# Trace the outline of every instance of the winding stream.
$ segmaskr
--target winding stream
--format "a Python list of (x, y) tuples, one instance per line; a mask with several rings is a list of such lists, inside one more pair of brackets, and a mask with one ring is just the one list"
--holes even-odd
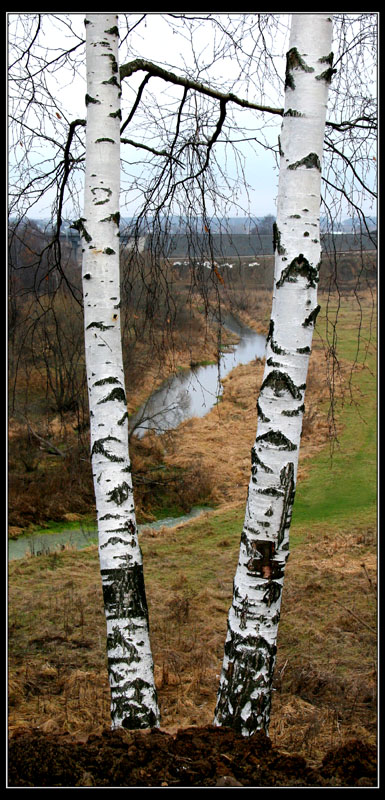
[[(137, 436), (141, 437), (152, 428), (158, 434), (177, 427), (181, 422), (194, 416), (202, 417), (214, 407), (223, 391), (221, 380), (236, 366), (249, 363), (257, 357), (262, 358), (265, 354), (266, 338), (240, 323), (235, 317), (227, 316), (224, 325), (232, 332), (240, 336), (240, 341), (229, 351), (222, 353), (219, 364), (198, 367), (172, 376), (157, 390), (130, 420), (131, 426)], [(81, 549), (97, 542), (97, 531), (95, 527), (70, 530), (64, 530), (59, 533), (37, 533), (9, 540), (8, 545), (8, 557), (10, 561), (21, 558), (28, 554), (35, 555), (59, 551), (66, 546)], [(200, 514), (209, 509), (194, 508), (190, 513), (182, 517), (163, 519), (143, 525), (138, 525), (138, 530), (145, 528), (157, 528), (176, 525)]]
[(130, 420), (130, 427), (140, 439), (149, 430), (154, 430), (158, 435), (176, 427), (182, 422), (192, 417), (201, 417), (207, 414), (217, 402), (223, 391), (221, 380), (238, 365), (248, 363), (257, 357), (262, 358), (265, 353), (266, 338), (240, 323), (235, 317), (227, 315), (224, 326), (241, 337), (239, 343), (229, 351), (222, 353), (219, 364), (203, 366), (172, 376), (157, 390), (153, 392), (147, 401)]
[[(38, 532), (22, 536), (16, 539), (10, 539), (8, 543), (8, 560), (12, 561), (28, 556), (34, 556), (52, 554), (67, 548), (79, 550), (99, 542), (96, 525), (84, 527), (80, 529), (65, 529), (57, 533), (47, 532)], [(138, 524), (138, 532), (147, 529), (158, 529), (162, 527), (172, 527), (196, 517), (210, 509), (206, 507), (195, 507), (186, 515), (176, 518), (163, 518), (150, 523)]]

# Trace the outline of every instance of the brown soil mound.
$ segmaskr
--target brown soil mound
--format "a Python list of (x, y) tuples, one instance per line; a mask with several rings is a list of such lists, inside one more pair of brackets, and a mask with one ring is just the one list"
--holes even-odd
[(102, 734), (90, 734), (88, 738), (44, 733), (35, 729), (15, 731), (9, 743), (9, 787), (93, 786), (97, 787), (152, 786), (188, 787), (195, 786), (376, 786), (376, 747), (354, 740), (335, 750), (327, 753), (319, 769), (311, 768), (301, 755), (278, 751), (261, 731), (246, 740), (229, 729), (207, 726), (181, 729), (174, 735), (157, 729), (146, 731), (104, 730)]

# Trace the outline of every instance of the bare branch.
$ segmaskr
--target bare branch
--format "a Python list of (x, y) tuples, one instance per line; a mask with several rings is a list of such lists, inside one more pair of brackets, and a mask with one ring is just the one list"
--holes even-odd
[(121, 80), (133, 74), (138, 71), (145, 71), (151, 75), (159, 77), (168, 82), (188, 88), (193, 89), (201, 94), (226, 102), (230, 101), (241, 107), (257, 110), (283, 116), (283, 109), (257, 104), (238, 97), (231, 93), (223, 93), (201, 83), (185, 77), (178, 76), (173, 73), (162, 68), (151, 62), (141, 59), (135, 59), (135, 60), (120, 67), (120, 76)]

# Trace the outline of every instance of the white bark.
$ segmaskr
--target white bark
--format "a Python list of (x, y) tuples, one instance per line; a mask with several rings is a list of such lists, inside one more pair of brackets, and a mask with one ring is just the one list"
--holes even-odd
[(289, 554), (289, 531), (295, 491), (307, 372), (315, 319), (319, 309), (317, 305), (317, 285), (321, 249), (319, 226), (321, 166), (328, 91), (331, 75), (332, 20), (329, 14), (299, 14), (292, 17), (290, 47), (287, 56), (285, 108), (280, 140), (280, 169), (275, 237), (275, 276), (271, 319), (266, 351), (266, 363), (258, 404), (258, 430), (252, 453), (252, 469), (238, 565), (234, 581), (233, 602), (228, 615), (228, 628), (214, 724), (231, 726), (247, 737), (262, 727), (267, 733), (270, 719), (271, 690), (285, 565)]
[(111, 689), (111, 707), (112, 727), (140, 728), (158, 726), (159, 718), (148, 629), (148, 618), (143, 576), (142, 558), (137, 536), (128, 445), (128, 428), (122, 354), (120, 317), (119, 241), (120, 145), (120, 87), (118, 65), (118, 19), (116, 14), (92, 13), (86, 19), (87, 97), (86, 163), (84, 216), (77, 224), (83, 239), (83, 266), (82, 270), (85, 326), (85, 344), (91, 432), (91, 453), (98, 523), (100, 561), (107, 625), (108, 670)]

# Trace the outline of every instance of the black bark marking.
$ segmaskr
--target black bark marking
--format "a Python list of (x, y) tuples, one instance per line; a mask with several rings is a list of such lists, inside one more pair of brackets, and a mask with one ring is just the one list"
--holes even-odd
[(327, 56), (324, 56), (317, 60), (321, 63), (327, 63), (331, 66), (332, 66), (334, 57), (334, 54), (332, 50)]
[(296, 399), (301, 399), (302, 395), (300, 389), (294, 383), (287, 373), (277, 370), (272, 370), (266, 377), (261, 386), (261, 392), (267, 387), (271, 387), (277, 397), (282, 396), (282, 392), (287, 391)]
[[(225, 674), (226, 679), (223, 691), (218, 692), (218, 699), (215, 713), (221, 724), (230, 727), (241, 735), (245, 729), (252, 733), (261, 727), (260, 722), (262, 717), (263, 726), (267, 732), (271, 702), (269, 688), (275, 665), (276, 646), (268, 643), (263, 637), (251, 634), (245, 637), (238, 633), (231, 632), (231, 636), (225, 644), (225, 654), (229, 661)], [(246, 720), (241, 717), (241, 712), (247, 703), (251, 705), (250, 714)], [(252, 696), (254, 688), (259, 688), (262, 692), (256, 697)], [(266, 669), (266, 677), (260, 674), (262, 669)]]
[(291, 411), (287, 410), (283, 410), (281, 413), (285, 416), (291, 417), (295, 416), (299, 416), (300, 414), (305, 412), (305, 408), (304, 404), (302, 404), (296, 409)]
[(119, 442), (118, 438), (111, 436), (109, 436), (95, 441), (93, 445), (91, 453), (91, 457), (94, 455), (102, 455), (112, 462), (122, 463), (126, 460), (122, 457), (115, 456), (111, 453), (105, 448), (104, 444), (109, 441), (114, 441)]
[(262, 410), (260, 403), (260, 401), (258, 398), (257, 402), (257, 406), (256, 404), (257, 409), (258, 417), (261, 421), (265, 422), (269, 422), (270, 420), (264, 413)]
[(120, 89), (120, 85), (115, 75), (113, 75), (110, 79), (103, 81), (102, 84), (106, 85), (110, 84), (115, 86), (119, 89)]
[[(106, 187), (95, 187), (91, 189), (91, 191), (94, 196), (96, 192), (106, 192), (108, 197), (104, 200), (94, 202), (95, 206), (104, 204), (108, 202), (112, 193), (111, 189), (110, 189)], [(96, 140), (99, 141), (103, 141), (101, 140)], [(112, 141), (114, 140), (109, 140)]]
[(315, 76), (317, 80), (324, 80), (330, 84), (333, 76), (338, 70), (332, 68), (334, 53), (331, 51), (328, 55), (320, 58), (319, 61), (321, 63), (325, 63), (329, 64), (329, 68), (327, 69), (319, 75)]
[(104, 398), (99, 401), (98, 400), (98, 404), (102, 404), (111, 401), (117, 401), (126, 404), (126, 398), (124, 390), (122, 387), (116, 387)]
[(276, 249), (279, 254), (280, 255), (284, 255), (286, 251), (284, 247), (281, 244), (281, 234), (276, 223), (274, 221), (273, 226), (273, 249), (275, 253)]
[(251, 464), (252, 462), (251, 471), (252, 481), (256, 484), (256, 479), (259, 468), (263, 469), (266, 473), (272, 473), (273, 471), (269, 466), (262, 462), (257, 453), (255, 445), (253, 445), (251, 449)]
[(118, 73), (118, 65), (115, 56), (111, 53), (105, 53), (102, 55), (108, 57), (111, 61), (111, 71), (114, 73)]
[(279, 547), (284, 537), (285, 528), (289, 527), (295, 495), (294, 466), (293, 462), (288, 462), (282, 469), (280, 475), (280, 487), (283, 491), (284, 495), (283, 506), (280, 523), (278, 534), (278, 547)]
[[(130, 497), (131, 491), (130, 487), (125, 481), (123, 483), (117, 486), (112, 490), (108, 492), (109, 498), (106, 502), (113, 502), (117, 505), (121, 505)], [(118, 459), (122, 461), (125, 459)]]
[(118, 379), (114, 377), (109, 377), (107, 378), (101, 379), (93, 383), (94, 386), (99, 386), (109, 384), (115, 384), (119, 383)]
[(267, 444), (275, 447), (279, 450), (286, 450), (291, 451), (297, 449), (297, 446), (292, 442), (281, 432), (273, 430), (261, 435), (256, 438), (256, 444), (261, 443)]
[(262, 602), (266, 603), (267, 606), (270, 607), (272, 603), (277, 601), (281, 597), (282, 586), (274, 581), (268, 583), (264, 597), (262, 598)]
[(308, 169), (311, 168), (316, 168), (321, 172), (321, 166), (319, 156), (315, 153), (311, 152), (306, 156), (298, 161), (288, 166), (288, 169), (292, 170), (304, 166)]
[[(131, 536), (136, 536), (136, 526), (132, 520), (126, 520), (123, 525), (118, 528), (110, 529), (106, 530), (106, 533), (123, 533), (127, 534)], [(119, 518), (119, 515), (110, 515), (113, 517)]]
[(249, 575), (266, 579), (270, 581), (275, 579), (279, 579), (283, 577), (284, 567), (281, 560), (276, 559), (276, 548), (274, 541), (259, 540), (251, 542), (249, 546), (250, 554), (250, 558), (246, 566), (248, 571)]
[(104, 32), (111, 35), (114, 35), (119, 37), (119, 30), (117, 26), (114, 26), (109, 29), (106, 29)]
[(111, 214), (109, 216), (102, 219), (101, 222), (114, 222), (118, 227), (120, 223), (120, 212), (115, 212), (117, 213)]
[(70, 228), (76, 229), (85, 240), (88, 243), (92, 241), (92, 238), (87, 231), (83, 223), (87, 219), (85, 218), (80, 218), (80, 219), (73, 222), (70, 226)]
[(336, 74), (337, 70), (332, 68), (329, 68), (323, 72), (319, 75), (316, 76), (316, 80), (323, 80), (328, 84), (330, 84), (332, 80), (334, 74)]
[(276, 285), (279, 289), (285, 281), (291, 282), (295, 282), (298, 280), (298, 276), (305, 277), (309, 280), (306, 288), (315, 287), (319, 280), (319, 271), (317, 267), (312, 266), (301, 252), (296, 258), (294, 258), (290, 264), (282, 270), (280, 278)]
[(286, 57), (286, 66), (285, 89), (289, 88), (293, 90), (295, 89), (295, 84), (292, 72), (295, 69), (301, 69), (306, 72), (314, 72), (314, 68), (307, 65), (297, 49), (298, 48), (293, 47), (287, 52)]
[[(109, 651), (119, 646), (124, 650), (124, 657), (130, 662), (139, 662), (141, 657), (136, 646), (127, 638), (123, 635), (118, 626), (114, 626), (111, 633), (107, 635), (107, 650)], [(113, 663), (121, 662), (121, 658), (117, 657), (117, 661), (113, 656), (110, 660), (111, 668)], [(115, 679), (118, 678), (118, 674), (115, 670)], [(114, 673), (114, 669), (110, 670)]]
[(303, 327), (307, 327), (312, 324), (313, 325), (315, 325), (316, 319), (321, 308), (318, 304), (311, 312), (309, 315), (302, 324)]
[(100, 546), (101, 550), (112, 545), (115, 545), (119, 543), (122, 544), (126, 546), (130, 544), (127, 540), (122, 538), (122, 537), (115, 536), (110, 538), (107, 542)]
[(101, 101), (90, 96), (91, 95), (86, 94), (85, 97), (85, 103), (87, 107), (90, 104), (101, 104)]
[(271, 357), (269, 357), (266, 361), (267, 366), (280, 368), (281, 367), (281, 363), (277, 361), (276, 361)]
[(123, 568), (113, 569), (102, 569), (104, 605), (105, 605), (107, 618), (129, 618), (144, 619), (148, 622), (148, 613), (144, 582), (143, 569), (142, 564), (134, 564)]
[(302, 113), (297, 111), (297, 110), (289, 108), (283, 115), (285, 117), (302, 117), (305, 115)]
[(273, 337), (274, 335), (274, 327), (275, 323), (271, 318), (269, 326), (269, 329), (266, 341), (270, 343), (270, 347), (274, 354), (279, 355), (286, 355), (286, 351), (277, 344)]
[(102, 331), (105, 331), (114, 327), (115, 326), (111, 325), (107, 326), (100, 322), (93, 322), (88, 325), (86, 329), (88, 330), (89, 329), (96, 328)]

